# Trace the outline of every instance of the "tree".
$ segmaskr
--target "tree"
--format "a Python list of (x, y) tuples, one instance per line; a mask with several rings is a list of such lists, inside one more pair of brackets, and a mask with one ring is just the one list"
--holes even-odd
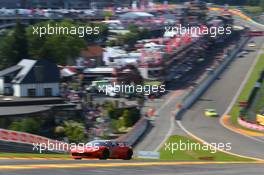
[(159, 32), (154, 31), (150, 31), (147, 29), (142, 29), (137, 26), (133, 24), (131, 24), (128, 26), (129, 32), (125, 34), (120, 34), (118, 35), (115, 43), (110, 43), (110, 45), (125, 45), (129, 48), (131, 48), (135, 45), (138, 40), (150, 38), (154, 37), (158, 37), (162, 35), (162, 32), (158, 31)]
[[(65, 34), (53, 34), (47, 35), (40, 37), (39, 35), (33, 34), (33, 27), (31, 27), (33, 26), (29, 27), (27, 31), (29, 46), (29, 53), (33, 58), (37, 59), (41, 58), (44, 59), (48, 59), (56, 63), (63, 64), (67, 64), (68, 62), (72, 62), (75, 57), (79, 56), (80, 51), (86, 47), (86, 43), (84, 37), (79, 37), (76, 33), (76, 35), (69, 34), (63, 33)], [(65, 20), (56, 24), (54, 21), (44, 22), (37, 24), (34, 27), (47, 27), (49, 23), (49, 27), (54, 27), (58, 26), (63, 27), (70, 29), (72, 28), (76, 28), (81, 25), (79, 24), (69, 20)]]
[(105, 11), (104, 10), (103, 15), (105, 19), (106, 20), (107, 20), (114, 15), (113, 14), (111, 11)]
[(99, 28), (99, 34), (95, 34), (87, 35), (86, 34), (85, 39), (88, 43), (89, 44), (100, 43), (104, 44), (107, 39), (109, 33), (108, 30), (108, 26), (106, 24), (98, 23), (92, 23), (88, 25), (94, 28), (96, 27)]
[(264, 9), (264, 0), (260, 0), (259, 5), (262, 9), (263, 11)]
[(3, 40), (0, 45), (0, 54), (1, 66), (4, 67), (9, 66), (15, 64), (21, 60), (22, 59), (28, 58), (28, 44), (25, 29), (24, 25), (18, 20), (17, 19), (16, 25), (14, 30), (8, 32), (6, 37), (3, 38)]
[(34, 134), (39, 134), (39, 132), (41, 127), (41, 123), (38, 119), (30, 118), (27, 118), (20, 120), (12, 122), (12, 123), (9, 127), (9, 129), (13, 130), (18, 131), (26, 132)]
[(132, 126), (139, 120), (140, 116), (140, 111), (138, 109), (134, 108), (130, 109), (128, 109), (124, 110), (122, 115), (123, 116), (119, 117), (123, 119), (123, 126), (127, 127), (131, 127)]
[(15, 54), (14, 50), (12, 49), (12, 45), (14, 41), (13, 36), (12, 37), (11, 32), (9, 32), (7, 36), (2, 39), (0, 46), (0, 62), (1, 60), (0, 69), (2, 69), (12, 65), (13, 63), (12, 58), (14, 58)]
[(117, 116), (115, 111), (116, 111), (113, 105), (113, 103), (109, 103), (107, 106), (107, 112), (110, 119), (117, 119), (120, 117), (118, 116)]
[(131, 109), (130, 113), (131, 111), (132, 125), (133, 125), (139, 120), (141, 116), (140, 115), (140, 110), (136, 108), (135, 108)]
[(69, 120), (71, 121), (65, 121), (64, 124), (64, 128), (65, 134), (68, 138), (70, 142), (74, 142), (77, 143), (82, 142), (86, 142), (87, 140), (87, 139), (84, 132), (85, 128), (83, 124), (81, 123), (79, 123), (75, 121)]
[(28, 58), (28, 45), (27, 40), (26, 33), (24, 25), (23, 26), (19, 20), (17, 20), (17, 21), (13, 36), (14, 38), (13, 48), (15, 53), (13, 60), (15, 63), (21, 60), (22, 59)]
[(123, 126), (127, 127), (131, 127), (133, 125), (133, 121), (130, 110), (124, 110), (124, 111), (121, 117), (119, 117), (123, 119)]

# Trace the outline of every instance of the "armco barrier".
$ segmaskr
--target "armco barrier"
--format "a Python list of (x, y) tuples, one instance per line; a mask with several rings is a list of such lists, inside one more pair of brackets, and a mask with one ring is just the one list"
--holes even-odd
[[(33, 150), (34, 146), (33, 144), (38, 144), (45, 143), (47, 146), (48, 142), (57, 145), (59, 145), (59, 143), (64, 144), (68, 144), (66, 143), (60, 142), (56, 140), (51, 140), (51, 139), (36, 135), (23, 132), (14, 131), (10, 130), (0, 129), (0, 152), (17, 152), (32, 153), (36, 153), (39, 151)], [(144, 118), (141, 118), (133, 127), (129, 132), (123, 135), (116, 139), (116, 140), (124, 142), (127, 142), (128, 144), (133, 146), (144, 133), (147, 129), (148, 127), (149, 121)], [(52, 152), (59, 152), (61, 153), (68, 152), (67, 147), (58, 147), (58, 149), (56, 149)], [(50, 153), (51, 151), (44, 150), (43, 153)]]
[[(14, 148), (11, 150), (15, 150), (16, 147), (21, 149), (17, 151), (23, 152), (22, 151), (21, 148), (26, 148), (26, 149), (28, 153), (31, 148), (31, 152), (34, 152), (33, 147), (34, 149), (34, 144), (45, 144), (47, 147), (49, 142), (57, 145), (67, 145), (67, 143), (62, 142), (44, 137), (36, 135), (23, 132), (13, 131), (12, 130), (0, 129), (0, 151), (4, 149), (7, 151), (9, 150), (7, 149)], [(67, 146), (57, 146), (59, 147), (55, 147), (54, 150), (50, 151), (51, 152), (67, 152), (69, 151)], [(3, 148), (3, 145), (9, 145), (9, 146), (9, 147)], [(11, 145), (12, 145), (11, 148), (10, 145)]]
[[(243, 38), (243, 42), (242, 40), (239, 45), (224, 61), (210, 76), (197, 88), (193, 91), (191, 93), (184, 101), (182, 107), (176, 114), (176, 119), (178, 120), (182, 119), (181, 118), (182, 113), (187, 109), (190, 108), (193, 103), (203, 94), (212, 83), (222, 72), (227, 66), (235, 57), (242, 47), (246, 44), (249, 39), (248, 36), (247, 38)], [(135, 145), (136, 143), (148, 128), (149, 121), (143, 118), (141, 118), (127, 134), (123, 135), (116, 139), (116, 140), (126, 142), (130, 144), (131, 145)]]
[(148, 127), (149, 121), (144, 118), (141, 118), (133, 127), (129, 132), (123, 135), (116, 139), (117, 141), (126, 142), (130, 145), (132, 145), (132, 146), (136, 144), (136, 143), (143, 134), (144, 134)]
[[(246, 44), (249, 39), (248, 37), (244, 38), (243, 39), (235, 50), (231, 51), (233, 52), (228, 56), (227, 56), (220, 66), (217, 67), (204, 81), (190, 93), (184, 101), (182, 106), (182, 110), (185, 110), (191, 107), (194, 103), (209, 87), (213, 82), (213, 81), (217, 79), (217, 78), (224, 70), (230, 63), (241, 49)], [(176, 117), (178, 120), (177, 116)]]
[[(30, 144), (20, 143), (16, 142), (2, 141), (0, 139), (0, 152), (9, 153), (34, 153), (38, 154), (40, 153), (39, 151), (35, 149), (33, 151), (33, 146)], [(41, 153), (54, 153), (54, 151), (43, 150)], [(60, 150), (59, 152), (55, 152), (58, 153), (62, 153)]]
[(247, 128), (260, 131), (264, 131), (264, 126), (256, 124), (250, 123), (244, 120), (239, 117), (238, 118), (238, 123), (242, 126), (246, 128)]

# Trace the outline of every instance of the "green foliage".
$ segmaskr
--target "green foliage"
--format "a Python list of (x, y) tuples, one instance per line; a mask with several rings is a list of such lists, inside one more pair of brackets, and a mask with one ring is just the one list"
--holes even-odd
[(124, 110), (124, 111), (121, 117), (119, 118), (123, 120), (123, 124), (122, 122), (123, 126), (128, 127), (132, 126), (133, 124), (132, 118), (131, 114), (129, 110)]
[[(51, 21), (41, 22), (34, 25), (30, 26), (25, 29), (23, 25), (18, 20), (16, 26), (14, 30), (10, 30), (4, 38), (0, 42), (0, 59), (2, 68), (15, 64), (22, 59), (27, 58), (42, 59), (46, 59), (50, 60), (55, 63), (64, 64), (71, 63), (73, 59), (79, 56), (81, 50), (85, 48), (89, 43), (99, 42), (103, 42), (106, 40), (108, 33), (108, 29), (105, 24), (95, 23), (87, 24), (76, 22), (69, 20), (64, 20), (60, 22)], [(83, 37), (78, 35), (78, 33), (74, 34), (53, 34), (40, 36), (35, 33), (33, 27), (36, 28), (45, 27), (46, 29), (48, 25), (51, 27), (62, 27), (70, 29), (74, 28), (83, 27), (92, 27), (95, 31), (95, 26), (99, 30), (99, 34), (91, 33), (93, 34), (85, 34)]]
[(263, 12), (264, 10), (264, 0), (260, 0), (259, 5), (262, 9)]
[(136, 42), (139, 38), (138, 39), (138, 34), (136, 33), (128, 32), (130, 33), (122, 34), (118, 35), (117, 37), (118, 45), (128, 45), (126, 46), (131, 47), (135, 44), (136, 44)]
[(140, 110), (136, 108), (134, 108), (130, 110), (132, 122), (132, 126), (133, 125), (140, 119)]
[(126, 127), (130, 127), (134, 125), (139, 119), (140, 117), (140, 113), (138, 109), (134, 108), (129, 110), (124, 110), (123, 115), (122, 113), (122, 117), (124, 120), (124, 126)]
[[(66, 35), (68, 34), (60, 35), (47, 35), (40, 37), (39, 35), (33, 34), (33, 28), (32, 26), (27, 28), (27, 34), (29, 46), (29, 53), (32, 58), (39, 59), (39, 58), (46, 59), (50, 60), (57, 63), (64, 64), (71, 59), (77, 57), (82, 49), (85, 48), (86, 44), (84, 38), (82, 38), (77, 35)], [(73, 27), (78, 27), (79, 24), (73, 22), (69, 20), (64, 20), (64, 21), (57, 23), (53, 21), (44, 22), (34, 25), (34, 27), (46, 27), (49, 23), (49, 25), (55, 27), (57, 24), (57, 26), (70, 28)]]
[(24, 119), (12, 122), (10, 126), (9, 125), (9, 129), (17, 131), (27, 132), (30, 133), (37, 134), (41, 128), (41, 122), (37, 119), (31, 118), (28, 118)]
[(249, 97), (252, 90), (255, 85), (255, 84), (259, 77), (259, 73), (264, 69), (264, 54), (262, 54), (258, 59), (258, 61), (255, 67), (251, 73), (250, 77), (247, 82), (243, 88), (243, 89), (238, 98), (236, 103), (235, 104), (232, 108), (229, 114), (230, 114), (232, 118), (232, 122), (233, 124), (237, 124), (237, 119), (239, 115), (240, 107), (237, 105), (236, 104), (241, 101), (245, 101), (248, 100)]
[(4, 37), (0, 44), (0, 55), (1, 67), (5, 68), (3, 67), (9, 66), (15, 64), (21, 60), (21, 59), (28, 58), (28, 50), (27, 39), (25, 29), (24, 27), (19, 20), (17, 20), (15, 29), (11, 31), (7, 32), (7, 36)]
[(113, 129), (117, 131), (124, 126), (125, 128), (133, 126), (140, 118), (140, 110), (136, 108), (132, 108), (126, 109), (128, 108), (119, 108), (115, 107), (113, 103), (111, 102), (110, 102), (106, 104), (106, 110), (108, 115), (111, 120), (111, 124)]
[(88, 43), (93, 43), (98, 41), (102, 42), (106, 40), (108, 33), (108, 29), (105, 24), (95, 23), (86, 24), (72, 21), (70, 20), (64, 20), (60, 22), (51, 21), (38, 23), (34, 27), (45, 27), (49, 24), (50, 27), (55, 27), (57, 26), (62, 27), (66, 27), (70, 29), (72, 28), (85, 27), (90, 27), (94, 29), (96, 26), (99, 31), (99, 34), (93, 34), (95, 33), (89, 34), (91, 35), (86, 34), (82, 37), (77, 34), (76, 35), (68, 34), (62, 34), (58, 35), (54, 34), (50, 35), (46, 35), (41, 37), (39, 35), (33, 34), (33, 25), (27, 28), (27, 35), (29, 43), (29, 50), (30, 56), (37, 59), (40, 58), (49, 59), (54, 62), (64, 64), (79, 56), (80, 51), (86, 47)]
[[(114, 43), (117, 45), (127, 45), (129, 47), (133, 47), (134, 43), (135, 45), (137, 41), (141, 39), (146, 39), (151, 37), (153, 33), (146, 29), (140, 29), (136, 26), (132, 24), (130, 25), (129, 26), (129, 32), (125, 34), (121, 34), (117, 36), (117, 41)], [(113, 44), (112, 42), (111, 44)]]
[[(166, 142), (159, 151), (160, 153), (160, 159), (164, 160), (191, 161), (198, 161), (205, 160), (208, 158), (212, 159), (214, 161), (253, 161), (253, 160), (241, 157), (239, 157), (219, 151), (213, 152), (214, 151), (211, 147), (211, 149), (206, 149), (206, 146), (201, 143), (197, 142), (198, 141), (183, 136), (173, 135), (168, 138)], [(176, 149), (173, 152), (172, 149), (168, 149), (166, 145), (171, 145), (168, 147), (172, 147), (172, 144), (174, 148), (179, 147), (176, 145), (192, 145), (193, 149)], [(201, 147), (200, 148), (204, 147), (204, 149), (194, 149), (195, 148), (195, 144), (197, 148)]]
[(118, 131), (119, 126), (118, 125), (118, 120), (114, 119), (109, 120), (111, 121), (111, 128), (116, 131)]
[(88, 35), (85, 36), (85, 40), (89, 43), (87, 44), (94, 44), (94, 42), (103, 42), (107, 40), (108, 34), (108, 28), (106, 24), (98, 23), (92, 23), (88, 25), (94, 28), (97, 27), (99, 28), (99, 34), (97, 35), (94, 34)]
[(114, 105), (111, 103), (109, 103), (107, 109), (108, 115), (111, 120), (112, 125), (113, 129), (117, 130), (121, 128), (122, 127), (130, 127), (134, 125), (140, 118), (140, 110), (136, 108), (127, 109), (119, 108), (114, 108)]
[(258, 96), (259, 94), (258, 101), (256, 103), (255, 109), (255, 113), (258, 113), (262, 111), (264, 107), (264, 84), (262, 84), (262, 86), (260, 90), (259, 91), (259, 92)]
[(104, 11), (103, 14), (104, 17), (109, 17), (113, 16), (113, 13), (110, 11)]
[(84, 126), (82, 123), (79, 123), (71, 120), (69, 121), (65, 121), (64, 124), (64, 128), (65, 134), (68, 138), (70, 142), (74, 142), (77, 143), (82, 142), (86, 142), (87, 140), (87, 139), (84, 132), (85, 127)]
[(13, 59), (15, 54), (12, 48), (12, 43), (14, 43), (14, 39), (10, 34), (12, 33), (10, 32), (8, 36), (4, 37), (1, 41), (0, 46), (0, 61), (1, 59), (0, 69), (2, 69), (9, 66), (13, 64), (13, 61), (11, 59), (12, 57)]
[(14, 58), (14, 62), (17, 62), (24, 58), (28, 58), (28, 49), (26, 33), (25, 28), (21, 23), (20, 21), (17, 21), (15, 29), (13, 34), (14, 40), (13, 47), (15, 54), (13, 60)]
[(243, 9), (244, 7), (245, 11), (251, 14), (256, 15), (260, 14), (263, 10), (260, 6), (244, 6)]
[(107, 106), (107, 112), (110, 119), (118, 119), (118, 118), (115, 114), (115, 110), (113, 104), (111, 103), (110, 102)]

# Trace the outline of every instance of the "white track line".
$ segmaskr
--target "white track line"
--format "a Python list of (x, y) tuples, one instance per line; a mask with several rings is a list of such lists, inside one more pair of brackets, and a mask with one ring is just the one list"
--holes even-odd
[(221, 152), (231, 155), (243, 158), (250, 159), (258, 161), (264, 161), (264, 159), (255, 158), (255, 157), (244, 156), (239, 154), (233, 153), (220, 149), (218, 149), (218, 148), (214, 146), (202, 139), (193, 134), (189, 131), (182, 125), (181, 121), (176, 121), (178, 125), (183, 131), (196, 140), (204, 144), (209, 145), (211, 145), (209, 146)]
[[(175, 126), (174, 122), (175, 120), (173, 114), (170, 119), (170, 127), (167, 133), (160, 144), (154, 149), (155, 152), (159, 150), (163, 145), (164, 143), (165, 145), (166, 140), (170, 137), (173, 131)], [(160, 111), (174, 99), (175, 97), (174, 95), (177, 93), (181, 93), (178, 95), (176, 95), (176, 98), (180, 96), (187, 91), (185, 90), (176, 90), (178, 91), (174, 91), (174, 92), (166, 102), (157, 110), (157, 114), (159, 114)]]
[(227, 129), (231, 131), (239, 134), (251, 139), (259, 142), (264, 143), (264, 141), (260, 139), (258, 139), (254, 137), (247, 135), (231, 129), (227, 126), (225, 124), (223, 120), (224, 115), (227, 115), (235, 104), (239, 96), (249, 79), (251, 74), (262, 54), (262, 48), (264, 47), (264, 43), (263, 43), (260, 49), (257, 54), (257, 55), (253, 63), (247, 73), (246, 76), (240, 86), (234, 97), (226, 110), (222, 116), (219, 120), (220, 124)]
[(171, 121), (170, 119), (170, 128), (167, 133), (166, 135), (160, 144), (156, 147), (154, 151), (156, 152), (160, 150), (163, 145), (164, 145), (167, 140), (172, 134), (175, 126), (174, 121), (175, 123), (175, 117), (172, 113), (171, 119), (170, 117)]
[[(227, 114), (231, 109), (234, 104), (235, 104), (236, 100), (243, 88), (250, 76), (250, 75), (259, 59), (262, 52), (261, 48), (260, 50), (258, 52), (257, 56), (258, 58), (254, 60), (254, 62), (247, 73), (246, 77), (245, 78), (241, 84), (239, 88), (239, 89), (226, 110), (224, 114)], [(261, 159), (253, 157), (245, 156), (229, 152), (224, 150), (220, 150), (215, 147), (204, 140), (200, 138), (193, 134), (189, 131), (182, 125), (181, 121), (176, 121), (178, 125), (182, 130), (193, 138), (205, 144), (211, 145), (210, 146), (215, 148), (220, 151), (225, 153), (228, 154), (244, 158), (246, 158), (260, 161), (264, 161), (264, 159)], [(263, 140), (260, 140), (256, 138), (243, 134), (241, 135), (243, 135), (254, 140), (256, 140), (260, 142), (263, 142)], [(223, 124), (223, 122), (221, 120), (224, 117), (221, 117), (220, 121), (221, 124)], [(222, 125), (228, 129), (230, 129), (225, 126), (226, 125)], [(264, 44), (260, 47), (263, 48)], [(241, 134), (240, 132), (239, 134)]]

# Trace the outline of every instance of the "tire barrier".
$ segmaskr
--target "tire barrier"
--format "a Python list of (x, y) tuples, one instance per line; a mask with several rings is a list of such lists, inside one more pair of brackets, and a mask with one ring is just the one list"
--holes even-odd
[(264, 131), (264, 126), (253, 123), (248, 122), (239, 117), (238, 118), (238, 123), (242, 126), (246, 128), (260, 131)]

